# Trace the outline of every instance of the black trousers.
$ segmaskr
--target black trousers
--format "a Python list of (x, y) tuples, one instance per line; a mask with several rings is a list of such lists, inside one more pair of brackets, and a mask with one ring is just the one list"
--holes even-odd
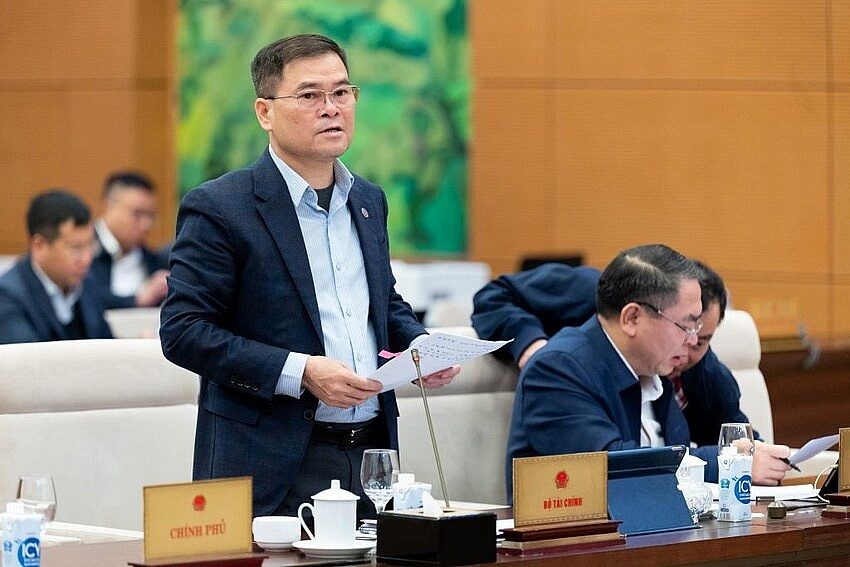
[[(336, 443), (317, 439), (318, 433), (311, 439), (301, 466), (282, 504), (275, 510), (274, 515), (296, 516), (298, 508), (304, 502), (312, 502), (312, 496), (320, 491), (330, 488), (331, 479), (339, 479), (341, 488), (349, 491), (360, 497), (357, 503), (357, 519), (376, 518), (376, 509), (367, 495), (363, 492), (360, 479), (360, 470), (363, 452), (367, 449), (376, 448), (387, 448), (389, 444), (383, 415), (378, 417), (368, 423), (376, 422), (380, 428), (377, 435), (370, 435), (369, 442), (359, 446), (352, 447), (345, 443)], [(303, 514), (308, 523), (312, 524), (312, 516), (308, 508)], [(341, 427), (350, 427), (356, 429), (363, 424), (346, 424)], [(321, 427), (317, 422), (314, 427)], [(342, 439), (348, 437), (341, 434)]]

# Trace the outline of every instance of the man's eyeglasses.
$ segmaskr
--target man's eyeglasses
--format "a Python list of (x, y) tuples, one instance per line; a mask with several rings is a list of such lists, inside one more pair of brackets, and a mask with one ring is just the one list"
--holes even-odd
[(638, 304), (651, 309), (663, 318), (672, 323), (686, 334), (686, 340), (696, 336), (703, 327), (703, 323), (701, 319), (694, 322), (693, 327), (687, 327), (671, 318), (660, 309), (650, 303), (639, 301), (634, 302)]
[(305, 110), (315, 110), (324, 106), (328, 100), (337, 107), (342, 108), (355, 104), (359, 97), (360, 88), (355, 85), (338, 86), (334, 90), (326, 91), (319, 89), (309, 89), (288, 95), (266, 97), (262, 97), (267, 100), (290, 99), (294, 99), (298, 108)]

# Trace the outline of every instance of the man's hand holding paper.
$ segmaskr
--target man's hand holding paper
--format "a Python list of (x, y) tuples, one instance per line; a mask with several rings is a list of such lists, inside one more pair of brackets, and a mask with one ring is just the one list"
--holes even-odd
[(511, 341), (487, 341), (441, 332), (437, 332), (417, 341), (406, 350), (385, 364), (369, 377), (384, 384), (382, 391), (388, 391), (402, 384), (413, 381), (418, 377), (410, 352), (414, 348), (418, 350), (420, 358), (420, 366), (426, 387), (438, 387), (451, 381), (460, 371), (458, 364), (496, 350)]
[(370, 380), (357, 375), (352, 369), (338, 361), (322, 356), (310, 356), (305, 367), (302, 383), (304, 387), (320, 400), (330, 406), (344, 408), (352, 407), (381, 392), (382, 384), (374, 380)]
[[(423, 384), (425, 388), (437, 388), (448, 384), (459, 374), (461, 369), (460, 365), (455, 365), (428, 375), (423, 376)], [(419, 385), (419, 379), (413, 381), (414, 385)]]

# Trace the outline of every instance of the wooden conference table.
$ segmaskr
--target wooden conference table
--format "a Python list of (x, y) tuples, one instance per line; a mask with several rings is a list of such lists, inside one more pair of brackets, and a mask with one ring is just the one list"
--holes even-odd
[[(765, 517), (754, 518), (752, 523), (734, 524), (705, 520), (699, 529), (653, 535), (629, 537), (624, 545), (605, 548), (587, 549), (555, 554), (518, 557), (498, 554), (498, 566), (533, 567), (555, 567), (581, 565), (628, 567), (679, 565), (757, 566), (762, 565), (828, 566), (850, 566), (850, 520), (821, 519), (820, 508), (803, 508), (789, 513), (784, 520), (770, 520)], [(143, 542), (137, 540), (103, 543), (59, 545), (43, 549), (42, 565), (46, 567), (112, 567), (126, 565), (128, 561), (140, 561), (143, 556)], [(264, 562), (264, 567), (311, 566), (353, 564), (349, 561), (311, 559), (293, 551), (272, 554)], [(362, 565), (376, 565), (375, 561), (363, 560)], [(754, 507), (755, 512), (765, 512), (765, 507)]]

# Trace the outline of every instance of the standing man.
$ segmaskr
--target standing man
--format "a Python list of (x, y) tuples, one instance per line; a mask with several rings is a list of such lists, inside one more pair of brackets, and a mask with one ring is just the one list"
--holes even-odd
[(153, 307), (161, 303), (167, 291), (167, 251), (154, 252), (146, 247), (146, 242), (155, 223), (157, 212), (155, 190), (151, 181), (142, 174), (122, 171), (110, 175), (105, 182), (102, 199), (103, 205), (103, 216), (94, 224), (98, 247), (88, 278), (102, 293), (105, 308)]
[[(691, 443), (689, 429), (668, 381), (659, 379), (685, 366), (703, 328), (700, 278), (706, 274), (692, 262), (666, 246), (651, 245), (632, 248), (620, 253), (603, 272), (599, 280), (596, 297), (597, 314), (579, 327), (566, 327), (554, 335), (525, 365), (518, 384), (508, 448), (508, 484), (513, 457), (608, 450)], [(764, 484), (777, 484), (789, 467), (780, 460), (791, 452), (784, 446), (762, 445)], [(710, 464), (707, 478), (716, 478), (717, 445), (706, 445), (692, 451)]]
[(103, 308), (98, 294), (83, 282), (92, 260), (93, 235), (89, 209), (84, 202), (68, 191), (52, 190), (36, 196), (29, 205), (26, 221), (29, 238), (29, 253), (21, 257), (14, 266), (0, 278), (0, 344), (98, 338), (112, 338), (110, 330), (103, 317)]
[[(269, 148), (249, 168), (231, 172), (190, 192), (181, 203), (171, 261), (168, 296), (162, 310), (160, 336), (167, 359), (202, 375), (193, 473), (196, 479), (251, 475), (254, 480), (254, 515), (295, 515), (298, 505), (339, 478), (343, 487), (360, 495), (358, 516), (374, 516), (374, 508), (360, 489), (359, 470), (364, 449), (397, 446), (397, 407), (393, 391), (381, 393), (381, 383), (364, 378), (377, 369), (379, 350), (400, 351), (426, 331), (396, 291), (389, 263), (386, 198), (380, 188), (353, 174), (338, 159), (351, 144), (359, 88), (350, 83), (345, 52), (334, 41), (319, 35), (298, 35), (279, 40), (261, 49), (251, 65), (257, 120), (269, 136)], [(460, 370), (455, 367), (425, 377), (427, 387), (448, 383)]]

